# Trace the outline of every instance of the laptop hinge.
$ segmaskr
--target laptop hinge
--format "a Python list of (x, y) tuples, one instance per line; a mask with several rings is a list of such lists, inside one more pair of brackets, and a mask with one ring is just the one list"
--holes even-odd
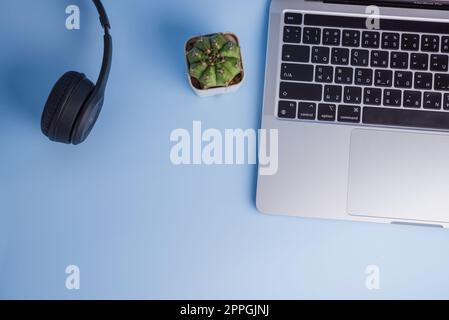
[[(382, 0), (317, 0), (325, 3), (346, 4), (357, 5), (362, 6), (375, 5), (386, 7), (411, 8), (415, 8), (435, 10), (449, 10), (449, 4), (444, 4), (440, 2), (430, 1), (404, 1), (398, 0), (400, 1)], [(309, 1), (318, 1), (316, 0), (306, 0)]]

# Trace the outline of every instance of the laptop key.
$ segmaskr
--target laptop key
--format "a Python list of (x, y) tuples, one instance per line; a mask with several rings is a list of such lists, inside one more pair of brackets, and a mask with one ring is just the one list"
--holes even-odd
[(399, 107), (401, 106), (402, 98), (402, 94), (401, 90), (389, 89), (384, 89), (383, 98), (383, 105), (388, 106), (395, 107)]
[(432, 54), (430, 60), (430, 70), (433, 71), (448, 71), (448, 55)]
[(382, 101), (382, 90), (377, 88), (365, 88), (364, 91), (363, 99), (363, 103), (369, 105), (380, 105)]
[(427, 52), (438, 52), (440, 47), (440, 43), (439, 36), (435, 35), (422, 35), (421, 40), (421, 50)]
[(428, 54), (420, 53), (413, 53), (411, 54), (410, 65), (410, 69), (415, 70), (427, 70), (428, 68), (429, 58)]
[(339, 122), (356, 123), (360, 123), (361, 119), (361, 107), (359, 106), (343, 105), (339, 105), (338, 110), (338, 114), (337, 119)]
[(290, 119), (295, 119), (296, 117), (296, 113), (297, 109), (296, 102), (290, 101), (279, 101), (278, 112), (278, 116), (279, 118)]
[(327, 102), (333, 102), (340, 103), (342, 99), (342, 88), (341, 86), (331, 85), (325, 85), (324, 90), (324, 101)]
[(340, 45), (341, 35), (341, 31), (338, 29), (324, 29), (323, 32), (323, 45), (336, 46)]
[(352, 84), (353, 82), (353, 77), (354, 71), (352, 68), (346, 67), (336, 67), (335, 70), (335, 83), (340, 84)]
[(423, 99), (423, 108), (428, 109), (441, 109), (441, 106), (442, 94), (438, 92), (424, 92)]
[(297, 25), (301, 25), (302, 23), (303, 18), (302, 14), (298, 13), (296, 13), (286, 12), (284, 18), (284, 23), (286, 24)]
[(446, 92), (443, 96), (443, 109), (445, 110), (449, 110), (449, 94), (447, 93)]
[(339, 65), (348, 65), (349, 63), (349, 53), (350, 53), (349, 49), (345, 48), (332, 48), (331, 61), (332, 64)]
[(380, 33), (376, 31), (364, 31), (362, 34), (362, 47), (365, 48), (379, 48), (380, 38)]
[(359, 85), (370, 86), (372, 85), (373, 81), (373, 71), (372, 69), (360, 68), (356, 68), (355, 71), (355, 84)]
[(391, 52), (391, 59), (390, 66), (391, 68), (400, 69), (406, 69), (408, 68), (409, 60), (409, 56), (407, 52)]
[(449, 91), (449, 74), (441, 74), (437, 73), (436, 75), (435, 73), (435, 89), (438, 90)]
[(315, 73), (315, 81), (318, 82), (330, 83), (333, 82), (333, 67), (331, 66), (316, 66)]
[(420, 38), (418, 34), (402, 34), (401, 44), (401, 48), (402, 50), (417, 51), (419, 50), (419, 44)]
[(375, 70), (375, 83), (374, 81), (375, 86), (386, 87), (391, 87), (392, 85), (393, 71), (389, 70)]
[(283, 80), (296, 81), (305, 81), (309, 82), (313, 81), (313, 66), (311, 65), (301, 64), (297, 64), (283, 63), (281, 67), (281, 79)]
[(283, 37), (283, 41), (286, 43), (300, 43), (301, 41), (301, 27), (285, 26), (284, 29)]
[(321, 40), (321, 29), (317, 28), (305, 27), (303, 31), (303, 43), (306, 44), (320, 44)]
[(316, 110), (317, 108), (316, 103), (302, 102), (300, 102), (298, 108), (298, 119), (305, 120), (315, 120), (316, 118)]
[(416, 74), (415, 72), (414, 88), (417, 89), (432, 89), (432, 74), (430, 73), (417, 72)]
[(332, 104), (319, 104), (318, 107), (318, 120), (323, 121), (335, 121), (336, 117), (336, 105)]
[(413, 108), (420, 108), (421, 106), (421, 92), (417, 91), (415, 91), (405, 90), (403, 94), (403, 105), (404, 107)]
[(385, 32), (382, 35), (382, 43), (381, 45), (382, 49), (386, 49), (395, 50), (399, 49), (400, 41), (400, 37), (399, 33), (395, 33)]
[(441, 51), (444, 53), (449, 53), (449, 36), (443, 36), (441, 42)]
[(413, 82), (413, 73), (409, 71), (397, 71), (395, 72), (394, 83), (394, 87), (399, 88), (412, 88)]
[(282, 55), (282, 59), (283, 61), (296, 62), (309, 62), (310, 60), (310, 47), (308, 46), (296, 45), (285, 45), (283, 46)]
[(360, 45), (360, 38), (361, 34), (360, 31), (354, 30), (343, 30), (342, 39), (342, 46), (349, 47), (359, 47)]
[(354, 66), (359, 66), (363, 67), (368, 66), (369, 58), (369, 52), (368, 50), (360, 49), (352, 49), (351, 54), (351, 65)]
[(374, 50), (372, 51), (371, 52), (371, 67), (380, 67), (384, 68), (388, 67), (389, 55), (387, 51), (384, 51)]
[(299, 100), (312, 101), (322, 101), (323, 86), (321, 84), (301, 83), (285, 82), (281, 82), (280, 87), (280, 98), (283, 99)]
[(362, 88), (360, 87), (346, 87), (345, 86), (343, 95), (344, 97), (344, 103), (355, 104), (361, 104), (362, 100)]
[(314, 46), (316, 47), (312, 47), (312, 63), (324, 64), (328, 64), (329, 62), (330, 48), (326, 47), (318, 47)]
[(444, 130), (449, 129), (449, 113), (438, 111), (429, 111), (411, 110), (395, 108), (365, 107), (363, 110), (363, 115), (362, 120), (363, 124), (392, 126), (418, 128), (435, 129), (442, 129)]

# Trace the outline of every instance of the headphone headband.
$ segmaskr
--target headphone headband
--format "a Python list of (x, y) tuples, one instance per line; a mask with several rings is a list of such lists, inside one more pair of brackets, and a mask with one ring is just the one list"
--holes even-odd
[(101, 1), (99, 0), (93, 0), (93, 2), (99, 14), (100, 18), (100, 22), (106, 33), (107, 33), (110, 28), (111, 28), (108, 16), (104, 7)]

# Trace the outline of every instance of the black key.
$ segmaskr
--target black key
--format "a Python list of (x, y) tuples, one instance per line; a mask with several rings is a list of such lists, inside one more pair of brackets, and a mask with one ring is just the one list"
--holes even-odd
[(352, 84), (353, 82), (353, 70), (352, 68), (344, 67), (336, 67), (335, 72), (335, 82), (339, 84)]
[(356, 104), (360, 104), (362, 101), (362, 88), (360, 87), (345, 87), (343, 97), (344, 95), (344, 101), (345, 103)]
[(386, 51), (382, 51), (375, 50), (371, 51), (371, 67), (380, 67), (384, 68), (388, 67), (389, 55), (390, 54)]
[(377, 88), (365, 88), (364, 91), (364, 96), (363, 103), (369, 105), (380, 105), (382, 101), (381, 97), (382, 95), (382, 90)]
[(333, 67), (331, 66), (316, 66), (315, 73), (315, 81), (318, 82), (322, 82), (329, 83), (333, 82)]
[(431, 73), (427, 73), (417, 72), (416, 74), (415, 72), (414, 87), (416, 89), (432, 89), (432, 75)]
[(423, 108), (428, 109), (441, 109), (441, 106), (442, 94), (438, 92), (424, 92), (423, 99)]
[(375, 86), (386, 87), (390, 87), (392, 86), (393, 76), (393, 72), (390, 70), (375, 70), (375, 83), (374, 81)]
[(400, 69), (407, 69), (408, 67), (409, 61), (409, 57), (407, 52), (391, 52), (391, 61), (390, 66), (391, 68)]
[(306, 46), (294, 45), (284, 45), (283, 48), (282, 57), (283, 61), (300, 62), (309, 62), (310, 60), (310, 47)]
[(432, 54), (430, 60), (430, 70), (433, 71), (448, 71), (448, 55)]
[(311, 65), (301, 64), (297, 64), (283, 63), (281, 67), (281, 79), (283, 80), (298, 81), (306, 81), (308, 82), (313, 81), (313, 66)]
[(332, 104), (319, 104), (318, 107), (318, 120), (325, 121), (335, 121), (336, 117), (336, 105)]
[(428, 54), (420, 53), (413, 53), (411, 54), (410, 65), (410, 69), (415, 70), (427, 70), (428, 68), (429, 58)]
[(419, 50), (420, 36), (416, 34), (402, 34), (401, 44), (401, 48), (402, 50), (417, 51)]
[(369, 52), (368, 50), (358, 49), (352, 49), (351, 54), (351, 65), (354, 66), (360, 66), (365, 67), (363, 66), (368, 66), (369, 60)]
[(384, 32), (382, 35), (382, 43), (381, 45), (382, 49), (388, 49), (395, 50), (399, 49), (400, 40), (400, 36), (399, 33), (394, 33)]
[(299, 27), (285, 26), (284, 28), (283, 41), (287, 43), (300, 43), (301, 41), (301, 28)]
[(324, 64), (328, 64), (329, 62), (330, 48), (326, 47), (312, 47), (312, 62), (315, 63)]
[(294, 13), (288, 12), (286, 14), (285, 12), (284, 22), (285, 24), (300, 25), (302, 24), (302, 14), (298, 13)]
[(403, 96), (403, 105), (404, 107), (415, 108), (420, 108), (421, 106), (421, 92), (417, 91), (413, 91), (405, 90)]
[(341, 105), (338, 108), (338, 116), (337, 118), (339, 122), (358, 123), (360, 123), (361, 119), (361, 109), (359, 106)]
[(343, 48), (332, 48), (331, 63), (337, 65), (348, 65), (349, 63), (349, 49)]
[(441, 42), (442, 42), (441, 45), (441, 51), (445, 53), (449, 53), (449, 36), (443, 36)]
[(449, 91), (449, 74), (437, 74), (439, 73), (435, 74), (435, 89), (438, 90)]
[(321, 29), (317, 28), (305, 27), (303, 31), (303, 43), (306, 44), (320, 44), (321, 40)]
[(439, 42), (439, 36), (433, 35), (422, 35), (421, 40), (421, 49), (422, 51), (431, 52), (438, 52), (439, 50), (440, 45)]
[(355, 84), (362, 85), (371, 86), (373, 82), (373, 69), (357, 68), (355, 70)]
[(360, 45), (360, 31), (354, 30), (343, 30), (342, 39), (342, 46), (349, 47), (359, 47)]
[(446, 92), (443, 96), (443, 109), (445, 110), (449, 110), (449, 94), (447, 93)]
[(280, 87), (280, 98), (283, 99), (301, 100), (312, 101), (322, 101), (322, 96), (323, 86), (319, 84), (299, 83), (285, 82), (281, 82)]
[(404, 127), (436, 129), (441, 129), (445, 130), (449, 129), (449, 113), (438, 111), (428, 111), (410, 110), (394, 108), (365, 107), (363, 110), (363, 123), (374, 125), (382, 125)]
[(399, 88), (411, 88), (413, 84), (413, 73), (408, 71), (396, 71), (395, 74), (394, 83), (394, 87)]
[(342, 98), (342, 88), (341, 86), (331, 85), (326, 85), (324, 88), (324, 101), (327, 102), (337, 102), (337, 103), (341, 102)]
[(298, 119), (307, 120), (315, 120), (316, 118), (316, 104), (314, 103), (304, 102), (300, 102), (298, 108)]
[(402, 34), (402, 38), (401, 45), (402, 50), (406, 50), (415, 51), (419, 50), (419, 39), (420, 39), (419, 35), (415, 34)]
[[(447, 34), (447, 30), (449, 30), (449, 24), (444, 22), (422, 21), (411, 20), (409, 21), (398, 19), (387, 19), (383, 17), (379, 20), (381, 30), (397, 31), (402, 32), (411, 32), (437, 34)], [(326, 27), (344, 28), (355, 29), (366, 29), (366, 17), (355, 17), (331, 15), (319, 14), (306, 14), (304, 21), (305, 25), (310, 25)]]
[(323, 44), (326, 45), (332, 46), (336, 46), (340, 45), (341, 31), (338, 29), (323, 29)]
[(380, 37), (380, 33), (375, 31), (364, 31), (362, 34), (362, 47), (367, 48), (379, 48)]
[(384, 91), (383, 104), (385, 106), (401, 107), (402, 98), (402, 94), (401, 90), (389, 89), (385, 89)]
[(296, 117), (296, 102), (288, 101), (279, 101), (278, 113), (278, 117), (281, 118), (295, 119)]

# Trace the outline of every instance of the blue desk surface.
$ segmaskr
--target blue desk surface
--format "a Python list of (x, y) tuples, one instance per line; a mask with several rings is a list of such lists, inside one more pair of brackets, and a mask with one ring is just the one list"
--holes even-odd
[[(100, 120), (88, 142), (78, 147), (50, 143), (40, 133), (40, 114), (53, 83), (66, 69), (85, 71), (91, 79), (96, 77), (102, 48), (96, 14), (87, 0), (69, 2), (81, 4), (81, 31), (67, 31), (64, 26), (66, 1), (40, 0), (2, 1), (0, 16), (0, 125), (0, 298), (224, 298), (374, 298), (449, 298), (449, 232), (436, 229), (265, 216), (258, 213), (255, 207), (256, 166), (173, 166), (170, 161), (170, 132), (177, 128), (191, 128), (193, 120), (200, 120), (206, 128), (258, 128), (261, 110), (269, 0), (157, 0), (105, 1), (112, 22), (116, 50), (106, 104)], [(247, 81), (238, 93), (202, 100), (193, 94), (186, 80), (182, 46), (189, 36), (225, 30), (240, 35), (244, 51)], [(65, 267), (73, 263), (81, 268), (81, 290), (71, 292), (65, 288)], [(369, 291), (365, 285), (367, 265), (377, 265), (381, 272), (381, 290)]]

